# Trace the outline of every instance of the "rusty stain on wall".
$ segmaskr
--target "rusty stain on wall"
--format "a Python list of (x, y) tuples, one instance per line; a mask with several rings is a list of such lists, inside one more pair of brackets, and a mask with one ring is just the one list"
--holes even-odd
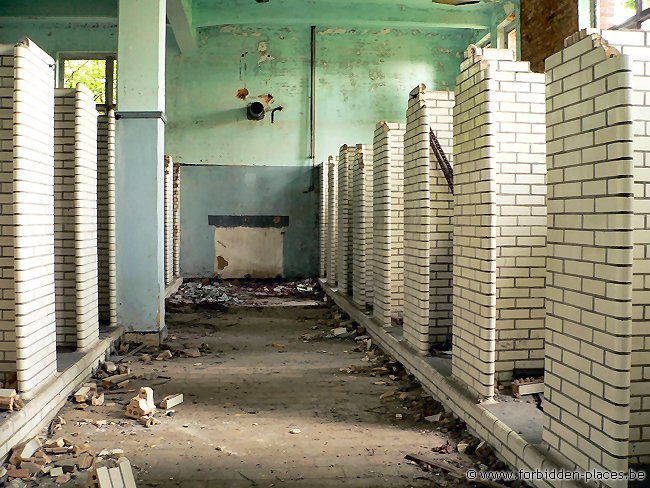
[(249, 94), (249, 92), (247, 88), (241, 88), (237, 90), (236, 95), (237, 98), (242, 100), (246, 100)]
[(259, 100), (260, 98), (264, 104), (269, 105), (274, 102), (274, 96), (270, 93), (265, 93), (267, 94), (262, 94), (258, 96)]

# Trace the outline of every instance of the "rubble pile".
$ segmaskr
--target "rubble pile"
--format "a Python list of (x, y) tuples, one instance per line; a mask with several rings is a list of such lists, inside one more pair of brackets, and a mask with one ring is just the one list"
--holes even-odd
[[(104, 472), (114, 477), (119, 471), (120, 478), (133, 484), (122, 484), (126, 487), (135, 487), (135, 482), (129, 461), (124, 457), (122, 449), (115, 449), (111, 451), (104, 450), (97, 454), (87, 442), (76, 442), (72, 439), (64, 436), (50, 437), (34, 437), (13, 447), (7, 464), (0, 467), (0, 486), (17, 487), (27, 486), (26, 482), (32, 481), (39, 485), (48, 478), (58, 485), (63, 485), (74, 479), (80, 479), (85, 482), (87, 487), (109, 487), (113, 485), (101, 482)], [(64, 423), (63, 419), (59, 417), (57, 422)]]
[(241, 302), (236, 297), (230, 296), (226, 291), (228, 287), (222, 286), (217, 286), (210, 284), (205, 284), (199, 281), (189, 281), (182, 284), (176, 293), (172, 294), (166, 301), (167, 308), (171, 310), (175, 310), (190, 306), (197, 306), (218, 307), (230, 303), (236, 304)]
[(301, 296), (314, 293), (319, 289), (317, 280), (309, 278), (301, 280), (292, 280), (276, 279), (270, 280), (266, 279), (260, 280), (251, 279), (245, 280), (216, 280), (214, 283), (227, 288), (240, 299), (250, 296), (261, 297), (288, 297)]
[[(85, 418), (75, 421), (74, 426), (92, 424), (99, 428), (112, 425), (124, 427), (134, 427), (139, 425), (150, 428), (161, 423), (158, 415), (173, 416), (176, 407), (183, 403), (183, 393), (176, 393), (166, 396), (156, 405), (154, 401), (154, 389), (150, 386), (129, 389), (135, 380), (149, 382), (160, 379), (167, 380), (171, 378), (155, 373), (146, 373), (136, 376), (126, 360), (140, 361), (167, 360), (177, 357), (194, 358), (211, 351), (206, 343), (184, 343), (180, 349), (166, 343), (160, 347), (124, 342), (119, 348), (120, 357), (113, 361), (105, 361), (94, 373), (91, 380), (83, 384), (70, 398), (76, 410), (109, 413), (102, 408), (124, 404), (123, 414), (111, 420)], [(136, 486), (131, 466), (122, 449), (101, 449), (98, 453), (88, 442), (78, 441), (74, 434), (70, 437), (62, 436), (57, 433), (67, 424), (62, 415), (57, 415), (43, 434), (15, 446), (6, 464), (0, 466), (0, 486), (25, 487), (30, 482), (42, 485), (46, 479), (60, 486), (78, 478), (85, 487), (109, 488), (115, 485), (114, 480), (122, 480), (122, 487)], [(18, 409), (22, 403), (12, 388), (5, 396), (13, 401), (12, 409)], [(0, 406), (3, 399), (4, 390), (0, 389)]]
[(14, 388), (1, 388), (2, 385), (0, 385), (0, 410), (9, 411), (20, 411), (25, 406), (24, 402), (17, 393)]
[(172, 294), (166, 301), (168, 311), (182, 311), (194, 307), (198, 308), (203, 307), (220, 310), (225, 310), (228, 305), (257, 305), (259, 300), (265, 298), (289, 298), (293, 297), (304, 298), (321, 292), (317, 280), (313, 279), (294, 280), (274, 279), (243, 279), (221, 280), (217, 278), (199, 278), (183, 282), (176, 293)]
[(18, 395), (16, 390), (17, 386), (17, 376), (15, 373), (4, 383), (0, 381), (0, 419), (9, 415), (13, 411), (21, 411), (25, 404), (21, 397)]

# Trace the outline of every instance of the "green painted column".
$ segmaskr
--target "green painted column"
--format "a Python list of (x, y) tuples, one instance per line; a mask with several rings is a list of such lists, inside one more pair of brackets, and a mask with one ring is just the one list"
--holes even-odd
[(116, 130), (116, 203), (117, 323), (128, 331), (154, 333), (164, 336), (164, 269), (163, 170), (165, 90), (165, 33), (166, 15), (165, 0), (119, 0), (118, 53), (118, 100)]

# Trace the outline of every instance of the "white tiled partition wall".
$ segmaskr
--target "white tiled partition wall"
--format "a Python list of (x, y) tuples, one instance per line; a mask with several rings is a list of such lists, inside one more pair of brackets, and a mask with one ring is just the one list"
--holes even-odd
[(327, 238), (329, 230), (328, 227), (328, 202), (329, 198), (328, 189), (328, 164), (322, 163), (317, 166), (317, 173), (316, 182), (319, 193), (319, 242), (320, 246), (319, 259), (319, 273), (321, 278), (327, 278), (327, 258), (328, 242)]
[(633, 101), (631, 63), (629, 58), (607, 48), (599, 36), (588, 36), (547, 59), (548, 135), (548, 209), (549, 213), (547, 319), (544, 440), (556, 451), (566, 452), (577, 466), (584, 469), (620, 470), (628, 467), (628, 452), (631, 350), (633, 258), (634, 169), (632, 140), (633, 129), (630, 105)]
[(173, 277), (180, 277), (180, 243), (181, 230), (180, 223), (180, 193), (181, 189), (180, 184), (180, 164), (176, 162), (173, 165)]
[(403, 245), (404, 229), (404, 144), (405, 125), (382, 121), (377, 124), (374, 135), (373, 152), (373, 317), (383, 326), (391, 326), (392, 318), (399, 318), (403, 317), (404, 263)]
[(372, 304), (373, 298), (373, 208), (373, 147), (369, 145), (357, 145), (355, 149), (355, 155), (352, 172), (352, 191), (351, 195), (352, 219), (352, 243), (353, 259), (352, 263), (353, 275), (353, 302), (362, 308)]
[(334, 287), (337, 281), (338, 227), (338, 162), (335, 157), (330, 156), (327, 163), (328, 213), (327, 254), (327, 268), (326, 273), (328, 285)]
[(481, 398), (492, 399), (497, 379), (510, 380), (514, 368), (543, 368), (543, 353), (545, 263), (544, 253), (546, 228), (544, 146), (544, 75), (530, 73), (528, 62), (515, 62), (513, 51), (469, 48), (457, 82), (454, 116), (455, 160), (453, 352), (452, 365), (453, 374), (462, 380)]
[(547, 328), (545, 397), (549, 398), (543, 439), (556, 451), (572, 452), (571, 459), (582, 469), (625, 470), (629, 463), (647, 463), (650, 456), (648, 429), (650, 425), (648, 298), (648, 188), (648, 85), (647, 66), (650, 59), (649, 40), (644, 32), (583, 31), (565, 40), (565, 50), (547, 59), (549, 220)]
[(352, 168), (354, 163), (355, 153), (355, 145), (344, 145), (340, 147), (338, 162), (338, 218), (337, 273), (338, 291), (346, 296), (352, 294), (352, 234), (351, 230), (352, 216), (352, 209), (350, 201), (352, 186)]
[(56, 373), (56, 332), (55, 321), (53, 192), (54, 184), (54, 84), (53, 59), (26, 38), (15, 46), (0, 46), (0, 189), (2, 245), (2, 258), (0, 268), (0, 291), (2, 295), (0, 315), (0, 372), (6, 379), (16, 373), (19, 390), (27, 395)]
[(80, 85), (75, 89), (56, 89), (55, 94), (55, 175), (54, 198), (55, 220), (55, 256), (57, 345), (70, 346), (80, 350), (85, 350), (94, 344), (99, 335), (98, 279), (98, 258), (97, 157), (98, 153), (97, 132), (98, 116), (92, 94), (85, 86)]
[[(632, 113), (633, 127), (634, 203), (634, 251), (633, 268), (631, 373), (630, 396), (630, 437), (629, 456), (632, 463), (650, 463), (650, 237), (647, 232), (650, 227), (650, 113), (648, 106), (650, 102), (650, 34), (640, 31), (601, 31), (601, 35), (609, 44), (619, 50), (622, 54), (631, 57), (633, 98)], [(593, 33), (581, 32), (578, 37), (584, 37)]]
[(99, 318), (101, 323), (115, 325), (116, 321), (116, 277), (115, 244), (116, 240), (115, 229), (115, 120), (113, 110), (110, 109), (98, 116), (97, 145), (97, 190), (98, 252), (98, 294)]
[(427, 91), (425, 85), (419, 85), (411, 91), (409, 98), (404, 148), (404, 337), (420, 354), (427, 354), (431, 344), (446, 341), (451, 328), (452, 298), (452, 229), (453, 195), (430, 147), (430, 129), (435, 132), (444, 151), (451, 163), (453, 142), (453, 117), (454, 93), (446, 91)]
[(98, 311), (98, 245), (97, 234), (98, 230), (97, 213), (97, 114), (92, 92), (82, 85), (76, 89), (75, 103), (76, 107), (75, 130), (76, 145), (75, 156), (75, 208), (76, 235), (75, 242), (76, 263), (77, 349), (84, 351), (95, 343), (99, 336)]
[(174, 242), (173, 225), (173, 161), (171, 157), (166, 155), (164, 158), (164, 239), (165, 285), (172, 283), (174, 266), (173, 259)]
[(544, 333), (547, 216), (546, 203), (546, 136), (545, 113), (545, 78), (543, 74), (531, 72), (528, 62), (516, 62), (510, 59), (494, 62), (494, 95), (492, 107), (492, 117), (496, 132), (495, 136), (496, 226), (497, 297), (495, 374), (497, 382), (511, 381), (513, 369), (542, 369), (544, 364)]
[(633, 198), (634, 191), (632, 141), (633, 130), (630, 106), (633, 101), (631, 64), (628, 57), (617, 55), (603, 47), (599, 36), (589, 36), (547, 59), (548, 133), (548, 270), (544, 440), (557, 452), (563, 452), (581, 469), (619, 470), (627, 468), (630, 410), (630, 338), (632, 322)]

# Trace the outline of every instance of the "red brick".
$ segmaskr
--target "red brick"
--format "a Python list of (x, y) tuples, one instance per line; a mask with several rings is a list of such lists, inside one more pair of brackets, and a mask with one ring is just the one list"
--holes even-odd
[(564, 39), (578, 31), (578, 0), (521, 0), (521, 42), (522, 60), (531, 61), (531, 69), (536, 72), (544, 72), (544, 60), (553, 54), (562, 50), (564, 46)]

